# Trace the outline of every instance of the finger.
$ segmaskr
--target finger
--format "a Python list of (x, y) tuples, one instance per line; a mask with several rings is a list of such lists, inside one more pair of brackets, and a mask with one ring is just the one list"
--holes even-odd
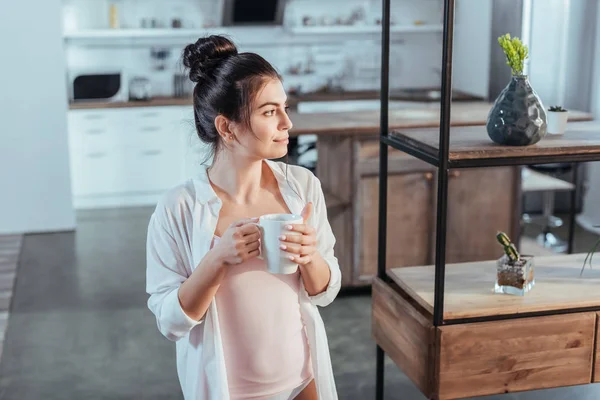
[(295, 262), (301, 265), (305, 265), (311, 262), (312, 260), (312, 256), (308, 255), (304, 256), (292, 256), (288, 257), (291, 261)]
[(246, 259), (250, 259), (258, 256), (260, 253), (258, 249), (254, 250), (253, 250), (248, 253), (247, 252)]
[(254, 242), (258, 242), (258, 239), (259, 241), (261, 235), (260, 232), (255, 232), (244, 236), (244, 241), (248, 244)]
[(298, 255), (302, 254), (302, 246), (298, 244), (282, 244), (284, 243), (280, 244), (280, 249), (290, 253), (298, 254)]
[(244, 236), (255, 233), (260, 232), (260, 231), (257, 225), (253, 223), (248, 223), (238, 228), (242, 236)]
[(286, 229), (290, 231), (297, 232), (304, 234), (313, 234), (317, 231), (311, 226), (306, 224), (294, 224), (292, 225), (286, 225), (285, 228)]
[(316, 237), (313, 235), (291, 234), (286, 235), (281, 235), (279, 238), (281, 242), (285, 244), (292, 243), (296, 243), (304, 245), (312, 245), (316, 244)]
[(313, 203), (311, 202), (309, 202), (304, 208), (301, 213), (303, 220), (306, 223), (312, 214), (313, 208)]
[(240, 227), (246, 224), (257, 222), (259, 218), (257, 217), (254, 217), (250, 218), (246, 218), (236, 221), (231, 224), (231, 227)]
[(248, 252), (254, 251), (260, 247), (260, 242), (256, 241), (255, 242), (249, 243), (246, 245), (245, 250)]

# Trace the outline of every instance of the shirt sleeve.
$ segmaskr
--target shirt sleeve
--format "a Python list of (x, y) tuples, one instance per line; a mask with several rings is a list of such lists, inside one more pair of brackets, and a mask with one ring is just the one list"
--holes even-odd
[(312, 192), (311, 201), (313, 201), (313, 210), (312, 223), (317, 232), (317, 248), (320, 254), (329, 266), (331, 274), (329, 284), (325, 291), (313, 296), (309, 296), (311, 302), (315, 305), (323, 307), (327, 306), (335, 299), (341, 288), (341, 273), (337, 258), (334, 254), (334, 247), (336, 240), (334, 236), (328, 220), (326, 204), (320, 181), (313, 174), (312, 185)]
[(147, 253), (146, 290), (149, 295), (148, 306), (156, 318), (158, 329), (169, 340), (176, 341), (182, 338), (193, 328), (203, 322), (191, 318), (184, 312), (179, 301), (178, 292), (179, 288), (189, 275), (184, 255), (186, 251), (182, 250), (183, 243), (177, 240), (175, 235), (162, 225), (157, 219), (156, 214), (152, 214), (149, 224), (147, 238)]

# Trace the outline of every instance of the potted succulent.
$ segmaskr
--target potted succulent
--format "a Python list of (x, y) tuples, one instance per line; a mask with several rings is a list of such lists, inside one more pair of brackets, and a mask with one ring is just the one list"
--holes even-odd
[(547, 118), (547, 130), (548, 134), (558, 135), (562, 135), (565, 131), (567, 123), (568, 117), (568, 110), (563, 108), (562, 106), (552, 106), (548, 109)]
[(523, 296), (532, 289), (535, 284), (534, 275), (534, 257), (522, 255), (517, 251), (516, 247), (510, 240), (506, 234), (499, 231), (496, 237), (498, 241), (504, 248), (504, 253), (502, 257), (497, 260), (497, 266), (495, 288), (495, 293), (500, 293)]
[(508, 33), (498, 38), (499, 45), (505, 53), (507, 65), (511, 67), (512, 75), (511, 80), (498, 97), (488, 115), (486, 127), (490, 139), (497, 144), (515, 146), (527, 146), (538, 142), (547, 134), (547, 118), (545, 109), (538, 95), (529, 83), (528, 76), (524, 74), (524, 64), (529, 55), (528, 47), (517, 37), (512, 38)]

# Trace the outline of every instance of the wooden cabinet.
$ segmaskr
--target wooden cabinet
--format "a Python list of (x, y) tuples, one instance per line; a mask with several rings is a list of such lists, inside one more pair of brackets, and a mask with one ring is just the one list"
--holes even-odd
[(466, 170), (452, 170), (449, 174), (448, 197), (446, 263), (488, 260), (497, 258), (503, 253), (496, 240), (497, 231), (503, 231), (510, 235), (512, 239), (516, 239), (518, 223), (513, 217), (517, 214), (519, 183), (518, 168), (512, 167), (497, 167)]
[[(388, 184), (387, 268), (407, 266), (422, 265), (428, 262), (431, 243), (431, 236), (433, 197), (432, 187), (434, 174), (430, 172), (418, 172), (394, 175), (389, 177)], [(360, 238), (359, 281), (367, 282), (377, 273), (378, 245), (379, 177), (375, 176), (370, 176), (361, 179), (359, 185), (361, 230), (359, 228)]]
[[(446, 263), (495, 259), (502, 253), (496, 239), (497, 230), (503, 230), (516, 239), (518, 226), (517, 211), (520, 176), (516, 167), (497, 167), (472, 170), (453, 170), (449, 173), (447, 225), (447, 240)], [(434, 264), (435, 260), (437, 174), (430, 171), (411, 172), (407, 171), (389, 175), (388, 183), (387, 254), (387, 268)], [(357, 232), (359, 249), (356, 264), (355, 284), (367, 284), (377, 272), (378, 246), (378, 228), (379, 176), (363, 176), (358, 183), (358, 208), (360, 225)]]
[[(369, 285), (376, 274), (378, 255), (379, 159), (380, 142), (372, 137), (349, 135), (320, 135), (318, 141), (317, 173), (325, 193), (335, 197), (327, 199), (329, 219), (337, 241), (335, 249), (342, 273), (343, 287)], [(519, 167), (493, 167), (495, 168), (453, 170), (449, 172), (446, 263), (497, 259), (502, 252), (496, 240), (497, 230), (506, 231), (516, 243), (519, 238), (520, 195), (521, 176)], [(427, 163), (400, 151), (388, 148), (387, 268), (410, 266), (429, 265), (435, 263), (436, 229), (437, 169)]]

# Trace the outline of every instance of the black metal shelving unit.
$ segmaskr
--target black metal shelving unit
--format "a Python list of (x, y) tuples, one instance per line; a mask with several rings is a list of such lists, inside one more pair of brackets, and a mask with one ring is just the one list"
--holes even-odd
[[(425, 144), (389, 134), (388, 127), (390, 28), (390, 8), (391, 0), (383, 0), (382, 19), (381, 109), (380, 118), (380, 174), (379, 185), (378, 268), (377, 277), (386, 282), (391, 282), (386, 272), (388, 161), (388, 147), (397, 149), (437, 167), (437, 210), (434, 295), (433, 326), (490, 320), (518, 318), (535, 315), (543, 315), (543, 312), (524, 315), (512, 314), (487, 318), (470, 318), (458, 320), (444, 320), (444, 305), (447, 205), (449, 173), (451, 169), (503, 166), (512, 166), (568, 162), (573, 163), (573, 172), (572, 179), (577, 188), (578, 162), (599, 161), (600, 156), (597, 152), (586, 154), (578, 153), (559, 155), (530, 155), (497, 158), (489, 157), (466, 159), (449, 159), (450, 149), (450, 135), (452, 76), (452, 57), (453, 45), (455, 0), (444, 0), (441, 89), (441, 109), (439, 132), (439, 146), (435, 152)], [(377, 345), (376, 372), (376, 400), (383, 400), (384, 350)], [(577, 194), (576, 189), (571, 192), (571, 202), (569, 238), (569, 254), (573, 251), (576, 199)], [(598, 311), (600, 307), (566, 310), (562, 313), (586, 311)]]

